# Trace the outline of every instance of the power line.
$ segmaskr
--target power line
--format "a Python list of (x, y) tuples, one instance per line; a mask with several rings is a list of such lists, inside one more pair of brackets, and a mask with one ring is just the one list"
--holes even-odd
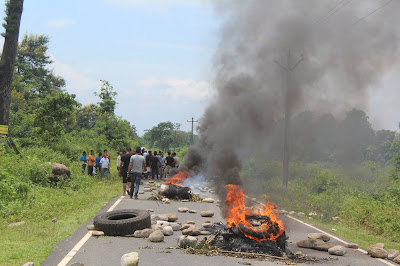
[(322, 22), (326, 21), (326, 20), (336, 13), (343, 8), (349, 4), (352, 0), (350, 0), (344, 4), (339, 8), (332, 13), (324, 19), (320, 22)]
[(341, 4), (341, 3), (345, 1), (346, 0), (342, 0), (340, 1), (333, 7), (324, 15), (321, 17), (316, 21), (313, 23), (317, 23), (319, 22), (327, 16), (331, 12), (335, 9), (336, 9), (337, 6)]
[(384, 4), (380, 6), (365, 16), (359, 19), (352, 24), (350, 25), (354, 25), (358, 23), (366, 18), (371, 15), (383, 8), (391, 2), (394, 0), (390, 0), (388, 1)]

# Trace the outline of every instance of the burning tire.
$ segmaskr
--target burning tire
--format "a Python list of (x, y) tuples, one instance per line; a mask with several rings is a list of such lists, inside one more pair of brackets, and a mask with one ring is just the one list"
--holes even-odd
[(103, 231), (105, 235), (113, 236), (117, 236), (133, 234), (136, 230), (140, 230), (151, 227), (151, 221), (149, 213), (147, 211), (134, 209), (125, 209), (121, 210), (117, 210), (97, 215), (94, 219), (94, 225), (97, 230)]

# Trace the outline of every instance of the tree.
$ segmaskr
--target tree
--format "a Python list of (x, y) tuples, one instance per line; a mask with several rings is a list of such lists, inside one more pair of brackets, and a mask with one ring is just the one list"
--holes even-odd
[(53, 62), (47, 52), (48, 51), (49, 37), (42, 35), (25, 35), (22, 40), (18, 48), (16, 64), (16, 71), (14, 77), (13, 89), (18, 92), (23, 93), (26, 99), (43, 98), (60, 90), (65, 86), (65, 80), (60, 77), (54, 75), (52, 71), (46, 67)]
[(113, 90), (113, 87), (109, 82), (105, 80), (101, 80), (102, 83), (101, 92), (100, 94), (95, 93), (95, 95), (100, 97), (98, 98), (102, 101), (98, 102), (99, 106), (99, 109), (100, 113), (104, 114), (106, 113), (110, 115), (114, 115), (115, 107), (117, 103), (116, 104), (115, 98), (117, 94), (118, 93)]
[(54, 141), (59, 135), (64, 133), (66, 128), (70, 127), (74, 121), (74, 116), (75, 108), (81, 105), (75, 101), (75, 95), (73, 94), (71, 95), (65, 92), (58, 91), (54, 97), (47, 97), (39, 102), (41, 103), (35, 113), (36, 117), (34, 123), (35, 126), (39, 128), (39, 136), (46, 141)]
[[(12, 80), (18, 45), (18, 39), (23, 6), (23, 0), (10, 0), (6, 2), (6, 14), (4, 26), (6, 31), (4, 35), (5, 39), (0, 64), (0, 125), (9, 125), (9, 117), (11, 97)], [(19, 153), (12, 141), (12, 139), (8, 133), (10, 144), (18, 154)]]

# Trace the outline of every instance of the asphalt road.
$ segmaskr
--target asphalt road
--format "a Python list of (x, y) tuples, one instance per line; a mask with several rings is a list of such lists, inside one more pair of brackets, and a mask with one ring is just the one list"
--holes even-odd
[[(105, 266), (120, 265), (120, 256), (130, 252), (139, 252), (139, 265), (161, 265), (165, 266), (188, 265), (285, 265), (281, 260), (269, 260), (261, 261), (257, 260), (218, 256), (193, 255), (184, 253), (178, 249), (167, 249), (171, 247), (176, 247), (177, 239), (181, 232), (174, 232), (174, 235), (165, 237), (165, 241), (160, 243), (153, 243), (146, 239), (130, 237), (95, 237), (88, 233), (87, 225), (92, 224), (92, 219), (79, 228), (76, 232), (69, 237), (60, 241), (57, 246), (41, 265), (70, 265), (74, 263), (81, 263), (85, 265)], [(331, 243), (344, 245), (348, 241), (320, 228), (308, 224), (300, 219), (287, 215), (280, 215), (285, 223), (286, 233), (289, 237), (288, 246), (292, 252), (300, 251), (304, 254), (321, 259), (320, 261), (303, 263), (301, 264), (324, 265), (350, 265), (354, 266), (385, 265), (398, 265), (389, 261), (374, 259), (358, 250), (347, 249), (347, 253), (344, 257), (333, 256), (325, 252), (308, 249), (299, 248), (294, 244), (300, 240), (306, 239), (308, 234), (314, 232), (324, 232), (331, 235)], [(171, 212), (176, 213), (179, 218), (177, 222), (194, 221), (199, 228), (206, 220), (224, 221), (219, 207), (214, 203), (179, 202), (173, 201), (169, 205), (156, 201), (146, 200), (152, 193), (147, 192), (139, 196), (140, 200), (134, 200), (127, 197), (119, 196), (105, 206), (99, 213), (103, 213), (111, 209), (153, 209), (155, 214)], [(201, 210), (212, 210), (216, 215), (212, 218), (206, 218), (199, 215)], [(187, 207), (198, 211), (194, 214), (177, 212), (178, 207)], [(210, 196), (217, 200), (216, 195), (205, 195), (200, 192), (200, 196)], [(331, 259), (327, 261), (323, 259)]]

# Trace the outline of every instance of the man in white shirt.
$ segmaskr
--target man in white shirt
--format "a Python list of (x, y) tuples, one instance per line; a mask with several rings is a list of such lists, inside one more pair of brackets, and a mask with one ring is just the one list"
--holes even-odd
[[(128, 169), (128, 175), (131, 179), (131, 187), (129, 193), (131, 200), (134, 192), (134, 198), (138, 200), (138, 195), (139, 187), (142, 175), (142, 174), (146, 168), (146, 163), (144, 158), (141, 154), (141, 152), (140, 147), (136, 149), (136, 154), (132, 156), (131, 155), (130, 162)], [(135, 187), (134, 189), (134, 185), (135, 183)]]
[(100, 166), (101, 172), (100, 179), (102, 179), (104, 175), (105, 172), (109, 173), (109, 161), (108, 157), (103, 156), (100, 161)]

